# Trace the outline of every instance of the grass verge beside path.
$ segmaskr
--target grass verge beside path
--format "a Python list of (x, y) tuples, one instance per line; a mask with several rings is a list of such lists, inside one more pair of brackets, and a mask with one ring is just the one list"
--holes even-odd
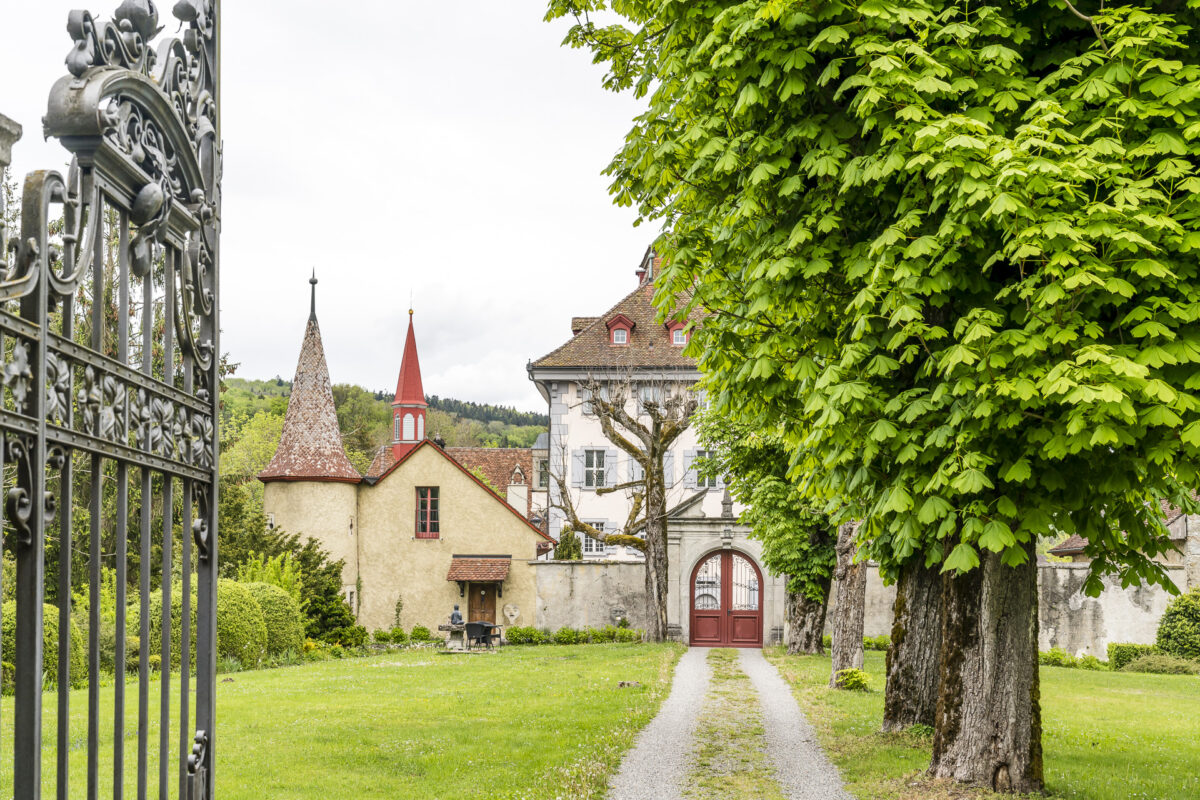
[[(425, 800), (599, 798), (636, 733), (653, 717), (669, 689), (672, 671), (683, 649), (677, 645), (594, 644), (583, 646), (510, 647), (478, 655), (442, 655), (428, 649), (219, 676), (216, 790), (222, 800), (379, 798)], [(72, 691), (71, 797), (86, 796), (86, 692)], [(112, 686), (101, 690), (101, 796), (112, 796)], [(44, 796), (54, 797), (55, 696), (46, 694)], [(126, 714), (126, 789), (136, 786), (136, 694), (132, 692)], [(11, 764), (11, 700), (5, 697), (1, 717), (9, 730), (0, 742), (2, 763)], [(152, 725), (150, 775), (158, 778), (157, 732)], [(11, 769), (0, 771), (0, 796), (11, 796)], [(172, 753), (170, 796), (176, 794), (178, 751)], [(157, 684), (151, 690), (151, 716), (158, 719)], [(641, 686), (617, 688), (620, 681), (637, 681)]]
[[(1047, 796), (1064, 800), (1183, 800), (1200, 797), (1200, 679), (1194, 677), (1087, 671), (1044, 666), (1040, 669)], [(931, 736), (915, 733), (881, 734), (884, 678), (884, 653), (867, 652), (864, 668), (871, 675), (871, 693), (828, 690), (829, 657), (786, 656), (780, 647), (763, 651), (789, 683), (830, 758), (839, 767), (849, 789), (859, 800), (948, 800), (952, 798), (1013, 798), (982, 791), (968, 791), (950, 783), (929, 781), (922, 776), (930, 759)]]
[(687, 780), (683, 795), (690, 798), (753, 798), (757, 800), (784, 800), (766, 759), (764, 726), (758, 696), (739, 664), (737, 650), (715, 649), (709, 652), (707, 660), (712, 672), (712, 680), (696, 732), (695, 765)]

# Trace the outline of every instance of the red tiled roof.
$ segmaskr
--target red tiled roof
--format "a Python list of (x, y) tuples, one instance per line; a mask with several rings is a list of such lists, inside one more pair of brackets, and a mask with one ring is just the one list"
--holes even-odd
[(411, 310), (404, 351), (393, 404), (426, 406), (422, 383)]
[[(484, 485), (481, 481), (459, 462), (452, 458), (432, 441), (427, 439), (416, 444), (396, 460), (390, 455), (391, 447), (385, 448), (389, 455), (377, 454), (368, 477), (373, 485), (385, 479), (418, 451), (427, 447), (433, 450), (452, 464), (484, 490), (497, 502), (520, 520), (542, 539), (549, 542), (555, 541), (544, 532), (532, 524), (525, 514), (509, 505), (505, 499), (498, 496)], [(378, 474), (374, 473), (375, 468), (386, 463), (388, 465)]]
[[(507, 487), (513, 483), (514, 474), (519, 467), (522, 477), (520, 482), (532, 490), (533, 474), (533, 464), (532, 449), (524, 448), (500, 448), (448, 447), (445, 452), (469, 470), (478, 468), (490, 483), (507, 499)], [(527, 517), (531, 510), (531, 496), (527, 491), (527, 499), (523, 510)]]
[(276, 480), (314, 480), (360, 482), (361, 476), (348, 460), (343, 447), (318, 323), (314, 312), (309, 318), (284, 421), (280, 443), (269, 465), (258, 477), (265, 482)]
[(1070, 537), (1060, 544), (1048, 551), (1051, 554), (1061, 557), (1082, 554), (1088, 542), (1081, 536), (1077, 534)]
[[(1077, 534), (1070, 537), (1060, 544), (1048, 551), (1051, 554), (1062, 557), (1082, 554), (1087, 544), (1087, 540)], [(1164, 525), (1171, 526), (1184, 512), (1165, 499), (1160, 499), (1160, 510), (1164, 519)], [(1172, 535), (1172, 540), (1178, 541), (1185, 537)], [(1193, 497), (1199, 499), (1197, 493), (1193, 492)]]
[(392, 445), (384, 445), (377, 450), (376, 454), (367, 471), (366, 477), (371, 478), (377, 478), (383, 475), (394, 465), (396, 460), (394, 456)]
[(571, 326), (572, 336), (576, 335), (584, 329), (599, 319), (596, 317), (572, 317), (571, 322)]
[(502, 582), (507, 578), (511, 562), (511, 556), (499, 557), (484, 557), (462, 556), (454, 555), (447, 577), (448, 581)]
[[(644, 283), (604, 314), (595, 318), (578, 317), (572, 318), (572, 328), (581, 323), (586, 323), (579, 333), (555, 350), (533, 363), (532, 368), (642, 368), (695, 369), (695, 360), (683, 354), (681, 347), (672, 345), (669, 332), (657, 319), (657, 310), (652, 302), (654, 287), (649, 283)], [(610, 345), (608, 322), (623, 314), (633, 325), (625, 345)], [(703, 318), (704, 312), (697, 308), (689, 316), (690, 320), (697, 321)]]

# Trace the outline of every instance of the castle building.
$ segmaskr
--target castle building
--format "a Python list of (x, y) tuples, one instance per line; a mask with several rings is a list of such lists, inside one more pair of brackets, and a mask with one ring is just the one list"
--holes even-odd
[(336, 559), (343, 560), (343, 591), (359, 622), (370, 630), (422, 625), (435, 631), (457, 603), (468, 620), (482, 620), (504, 625), (533, 625), (537, 586), (531, 563), (552, 541), (527, 519), (527, 510), (513, 507), (436, 443), (425, 438), (425, 402), (411, 310), (393, 407), (393, 442), (377, 455), (365, 477), (355, 470), (344, 452), (316, 311), (314, 277), (311, 306), (278, 450), (259, 478), (264, 484), (264, 510), (281, 529), (315, 539)]
[[(571, 336), (559, 347), (528, 365), (528, 374), (549, 406), (550, 428), (546, 444), (548, 533), (557, 540), (566, 522), (564, 489), (580, 520), (606, 532), (623, 529), (632, 507), (632, 492), (610, 489), (642, 479), (640, 464), (610, 441), (590, 403), (590, 390), (626, 396), (626, 412), (645, 424), (649, 419), (642, 403), (693, 392), (700, 375), (695, 360), (685, 353), (690, 337), (690, 326), (674, 319), (661, 323), (653, 301), (655, 272), (661, 261), (648, 249), (637, 267), (637, 288), (600, 315), (571, 318)], [(667, 503), (668, 627), (671, 637), (696, 645), (757, 647), (783, 640), (785, 580), (769, 574), (761, 564), (762, 543), (749, 537), (749, 530), (735, 521), (737, 515), (721, 478), (702, 474), (696, 467), (707, 454), (695, 428), (689, 425), (664, 455), (663, 464)], [(605, 563), (645, 561), (638, 549), (609, 546), (584, 534), (582, 541), (583, 558), (602, 573)], [(619, 600), (597, 597), (594, 603), (618, 605)], [(689, 320), (693, 327), (703, 321), (699, 310)]]

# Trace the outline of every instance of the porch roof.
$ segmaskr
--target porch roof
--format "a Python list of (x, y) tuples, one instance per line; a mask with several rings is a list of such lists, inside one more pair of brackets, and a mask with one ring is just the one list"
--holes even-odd
[(511, 555), (495, 556), (456, 555), (453, 558), (447, 577), (447, 581), (499, 582), (503, 582), (507, 577), (511, 563)]

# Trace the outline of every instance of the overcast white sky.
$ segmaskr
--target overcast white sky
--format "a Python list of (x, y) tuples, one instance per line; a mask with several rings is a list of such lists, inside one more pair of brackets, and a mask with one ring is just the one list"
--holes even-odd
[[(332, 381), (394, 389), (412, 292), (425, 392), (540, 411), (545, 405), (526, 377), (525, 364), (566, 341), (570, 316), (599, 314), (633, 288), (637, 263), (654, 234), (649, 226), (633, 229), (633, 211), (612, 206), (601, 171), (621, 144), (639, 103), (600, 89), (601, 71), (585, 52), (559, 47), (566, 26), (542, 23), (544, 0), (459, 0), (453, 3), (406, 0), (355, 0), (348, 2), (224, 0), (223, 133), (226, 147), (222, 252), (222, 344), (246, 378), (292, 377), (308, 312), (309, 271), (317, 268), (319, 315)], [(65, 150), (42, 141), (41, 121), (50, 87), (65, 71), (67, 11), (79, 6), (107, 19), (120, 0), (0, 0), (0, 112), (22, 123), (26, 134), (14, 151), (14, 171), (64, 167)], [(158, 0), (168, 33), (175, 29), (170, 0)]]

